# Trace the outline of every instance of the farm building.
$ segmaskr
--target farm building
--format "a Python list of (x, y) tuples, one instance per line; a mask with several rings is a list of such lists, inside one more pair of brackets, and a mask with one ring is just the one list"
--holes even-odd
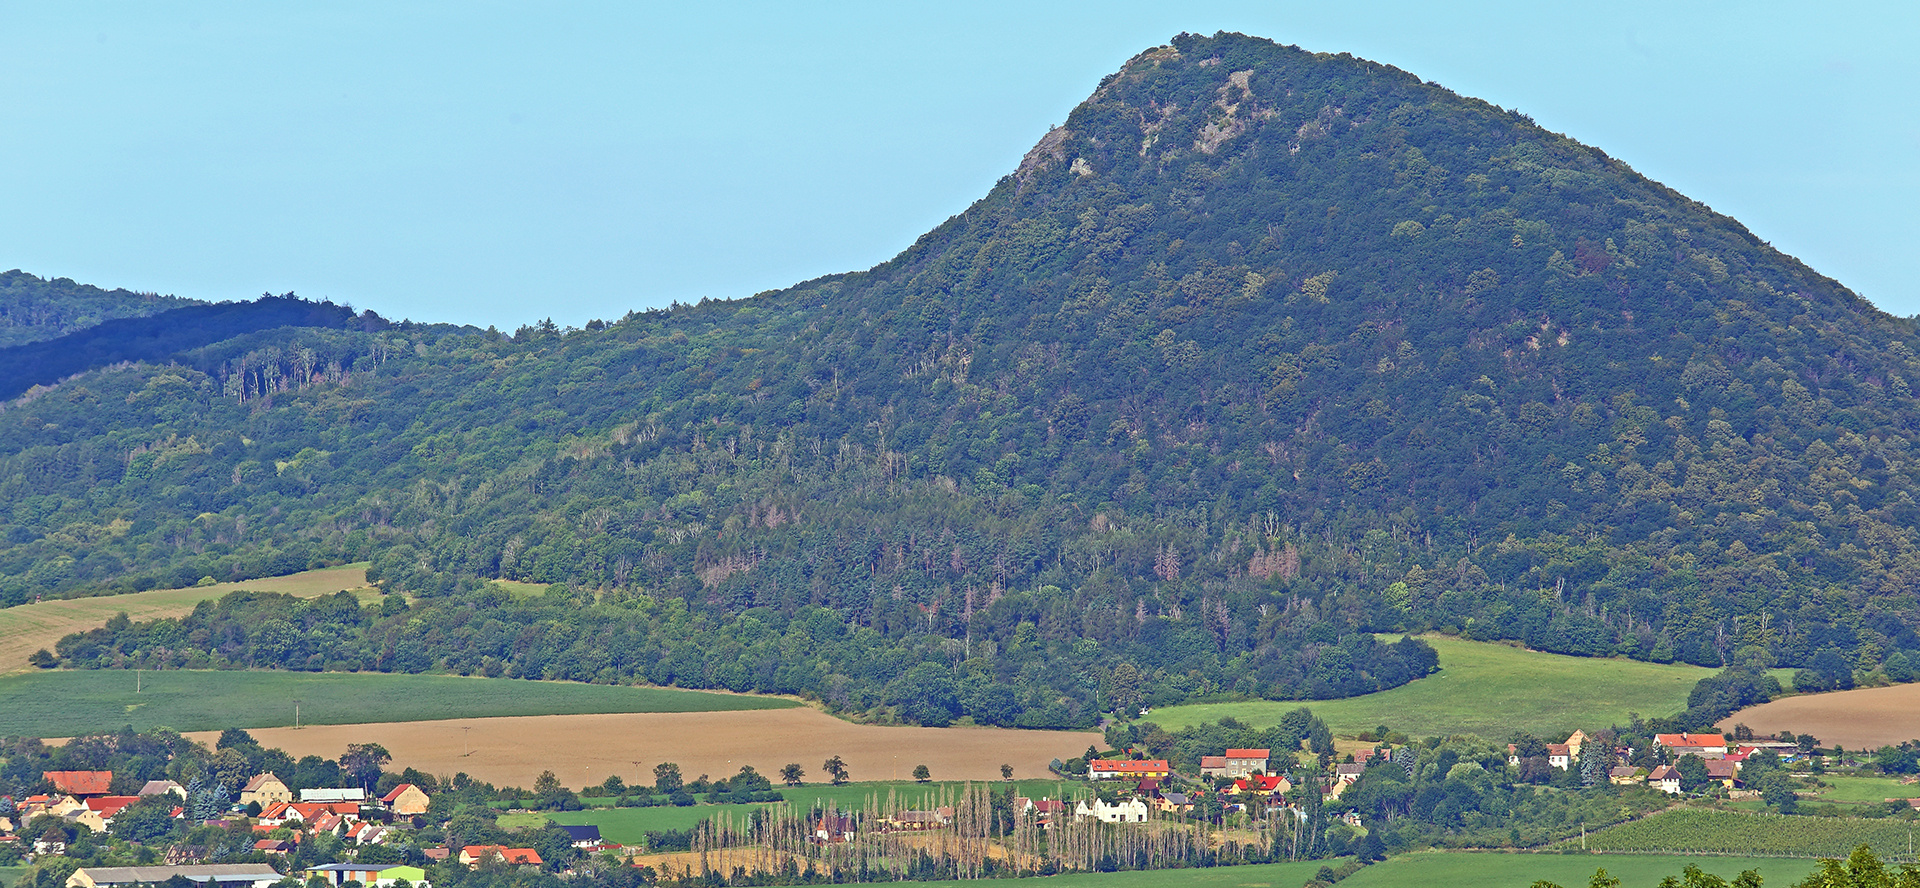
[(1088, 763), (1089, 780), (1159, 778), (1166, 778), (1171, 772), (1167, 760), (1093, 760)]
[(429, 796), (415, 784), (403, 783), (396, 787), (380, 799), (382, 804), (395, 814), (408, 815), (426, 814), (430, 803)]
[(331, 885), (340, 885), (349, 881), (358, 882), (368, 888), (386, 888), (402, 878), (415, 886), (430, 885), (425, 880), (426, 872), (418, 867), (403, 865), (390, 865), (341, 863), (316, 866), (303, 871), (307, 879), (321, 878)]
[(81, 798), (111, 794), (112, 771), (70, 771), (43, 771), (43, 778), (52, 784), (57, 792)]
[(210, 888), (267, 888), (282, 879), (281, 874), (264, 864), (215, 864), (209, 865), (116, 867), (81, 868), (75, 871), (66, 881), (67, 888), (121, 888), (127, 886), (162, 883), (177, 876)]
[(1728, 746), (1723, 734), (1699, 734), (1681, 733), (1679, 734), (1656, 734), (1654, 740), (1656, 746), (1668, 748), (1676, 754), (1687, 754), (1708, 757), (1724, 756), (1728, 751)]
[(289, 787), (272, 773), (265, 773), (254, 776), (242, 789), (239, 796), (239, 804), (244, 805), (258, 804), (264, 809), (276, 803), (292, 802), (294, 796)]
[(304, 803), (343, 803), (350, 802), (363, 805), (367, 800), (367, 792), (362, 788), (317, 788), (301, 790), (299, 794), (300, 801)]

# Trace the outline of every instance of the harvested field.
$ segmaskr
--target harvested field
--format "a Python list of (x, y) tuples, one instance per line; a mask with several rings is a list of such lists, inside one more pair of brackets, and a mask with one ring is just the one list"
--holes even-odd
[[(800, 762), (810, 775), (821, 775), (820, 763), (837, 754), (845, 761), (853, 780), (885, 779), (893, 772), (905, 777), (914, 765), (925, 764), (943, 780), (1000, 780), (1000, 764), (1011, 764), (1020, 775), (1044, 775), (1052, 758), (1071, 758), (1104, 741), (1099, 733), (965, 728), (886, 727), (853, 725), (811, 708), (683, 713), (596, 714), (485, 718), (258, 729), (251, 732), (263, 745), (282, 748), (297, 759), (307, 754), (336, 757), (351, 743), (378, 742), (392, 753), (394, 768), (412, 767), (441, 776), (462, 772), (500, 786), (530, 786), (543, 770), (552, 770), (569, 787), (596, 785), (615, 773), (629, 783), (652, 784), (652, 766), (665, 760), (678, 763), (689, 780), (703, 773), (716, 778), (732, 775), (746, 764), (771, 777), (787, 762)], [(212, 744), (216, 732), (189, 735)]]
[(185, 588), (82, 598), (53, 600), (0, 609), (0, 675), (32, 671), (25, 659), (39, 649), (52, 650), (59, 639), (67, 634), (97, 628), (123, 610), (135, 621), (187, 615), (202, 600), (216, 599), (236, 590), (288, 593), (302, 598), (367, 588), (364, 563), (300, 572), (285, 576)]
[(1719, 723), (1720, 728), (1730, 733), (1735, 724), (1746, 724), (1758, 734), (1775, 734), (1783, 730), (1816, 736), (1824, 746), (1839, 744), (1850, 749), (1886, 746), (1920, 738), (1920, 684), (1903, 684), (1886, 687), (1794, 696), (1742, 710)]

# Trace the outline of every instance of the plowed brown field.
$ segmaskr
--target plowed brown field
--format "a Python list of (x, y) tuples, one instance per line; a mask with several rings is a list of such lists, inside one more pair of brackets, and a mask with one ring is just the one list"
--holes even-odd
[(1786, 730), (1799, 734), (1812, 734), (1825, 746), (1836, 744), (1853, 749), (1891, 745), (1920, 737), (1920, 684), (1902, 684), (1886, 687), (1794, 696), (1742, 710), (1719, 723), (1721, 729), (1730, 733), (1735, 724), (1746, 724), (1757, 734), (1771, 735)]
[[(1022, 777), (1044, 775), (1052, 758), (1070, 759), (1103, 742), (1099, 733), (967, 728), (880, 727), (850, 724), (811, 708), (723, 712), (562, 715), (258, 729), (249, 732), (265, 746), (281, 748), (296, 758), (311, 754), (335, 758), (351, 743), (378, 742), (393, 754), (392, 768), (413, 767), (439, 776), (462, 772), (497, 785), (529, 787), (543, 770), (552, 770), (567, 787), (595, 786), (616, 772), (628, 783), (650, 784), (655, 763), (677, 762), (688, 780), (704, 773), (716, 778), (733, 774), (746, 764), (773, 778), (784, 763), (801, 763), (811, 781), (823, 779), (822, 761), (840, 755), (855, 781), (909, 777), (914, 766), (925, 763), (940, 780), (999, 780), (1001, 764), (1011, 764)], [(205, 732), (188, 735), (211, 744), (218, 733)]]

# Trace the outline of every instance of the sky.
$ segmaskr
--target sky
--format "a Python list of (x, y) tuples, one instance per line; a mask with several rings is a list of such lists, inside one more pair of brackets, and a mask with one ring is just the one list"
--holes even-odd
[(1920, 315), (1920, 55), (1920, 4), (1672, 2), (1246, 2), (692, 3), (608, 2), (16, 2), (0, 3), (0, 268), (214, 301), (292, 291), (414, 320), (515, 328), (549, 317), (564, 326), (700, 298), (735, 298), (881, 262), (988, 191), (1034, 142), (1128, 58), (1179, 33), (1229, 30), (1390, 64), (1464, 94), (1521, 111), (1744, 223), (1757, 235), (1896, 315)]

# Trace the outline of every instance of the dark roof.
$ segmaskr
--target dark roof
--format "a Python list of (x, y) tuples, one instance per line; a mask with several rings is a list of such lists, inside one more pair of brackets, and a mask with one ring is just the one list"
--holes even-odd
[(559, 828), (567, 832), (573, 842), (596, 841), (601, 839), (600, 831), (597, 825), (561, 825)]

